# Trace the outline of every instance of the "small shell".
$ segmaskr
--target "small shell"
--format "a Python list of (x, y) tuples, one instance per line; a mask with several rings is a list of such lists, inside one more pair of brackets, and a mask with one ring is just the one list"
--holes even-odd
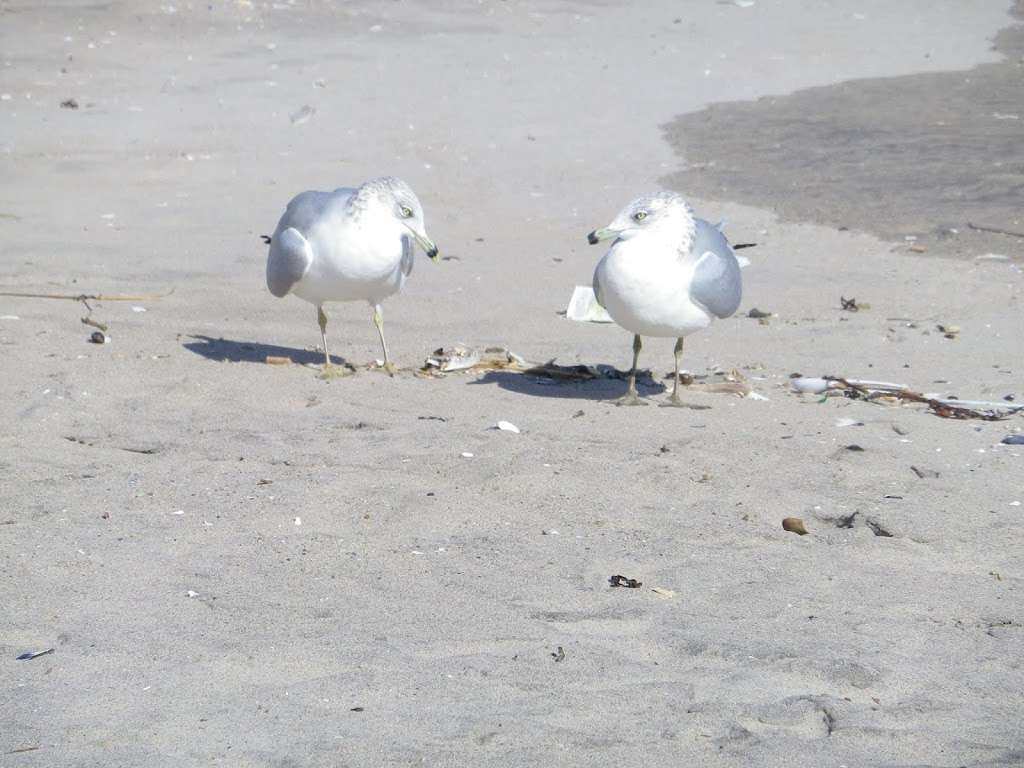
[(801, 535), (806, 535), (808, 532), (805, 527), (802, 519), (794, 517), (788, 517), (782, 520), (782, 526), (785, 531), (792, 532)]

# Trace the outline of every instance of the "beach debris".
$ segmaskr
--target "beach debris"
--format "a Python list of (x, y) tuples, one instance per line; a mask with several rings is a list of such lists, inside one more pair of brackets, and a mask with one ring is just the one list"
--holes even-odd
[(864, 426), (864, 422), (851, 418), (844, 418), (836, 419), (835, 426), (839, 428), (843, 428), (853, 426)]
[(975, 419), (991, 421), (1004, 420), (1017, 411), (1024, 410), (1024, 405), (999, 402), (960, 400), (954, 397), (938, 398), (908, 389), (906, 385), (887, 382), (844, 378), (835, 376), (826, 376), (818, 378), (799, 377), (791, 380), (791, 386), (798, 392), (828, 395), (832, 393), (877, 404), (891, 405), (905, 403), (921, 403), (927, 405), (930, 412), (940, 417), (954, 419)]
[(300, 125), (308, 121), (315, 113), (316, 109), (308, 105), (305, 105), (290, 115), (290, 121), (292, 125)]
[(75, 110), (79, 109), (79, 104), (75, 98), (68, 98), (60, 103), (60, 107), (62, 108)]
[(1004, 437), (1001, 441), (1002, 444), (1011, 445), (1024, 445), (1024, 434), (1012, 434)]
[(642, 586), (642, 582), (635, 579), (626, 577), (622, 575), (613, 575), (609, 577), (609, 583), (612, 588), (621, 587), (635, 589)]
[(864, 452), (865, 449), (861, 446), (857, 444), (850, 444), (845, 446), (845, 450), (852, 452)]
[(928, 479), (940, 477), (940, 472), (931, 469), (918, 467), (918, 466), (913, 465), (909, 468), (921, 479)]
[(664, 588), (658, 587), (652, 587), (651, 591), (663, 597), (667, 598), (671, 598), (675, 597), (676, 593), (672, 590)]
[(571, 320), (579, 322), (610, 323), (614, 322), (603, 306), (598, 303), (592, 287), (576, 285), (566, 310), (566, 317)]
[(266, 355), (265, 360), (266, 364), (273, 365), (288, 365), (293, 363), (292, 359), (288, 356)]
[(365, 708), (362, 706), (355, 706), (357, 707), (353, 707), (348, 711), (355, 712), (364, 712)]
[(876, 521), (870, 518), (865, 518), (865, 525), (873, 532), (875, 536), (882, 537), (893, 537), (893, 534)]
[(565, 658), (565, 654), (564, 650), (562, 646), (557, 646), (556, 651), (550, 654), (553, 658), (556, 663), (563, 661)]
[(432, 415), (427, 415), (425, 416), (418, 416), (417, 418), (418, 420), (433, 421), (447, 422), (447, 419), (445, 417)]
[(520, 434), (520, 429), (515, 425), (507, 421), (501, 420), (497, 422), (496, 427), (498, 430), (511, 432), (516, 434)]
[(820, 394), (826, 392), (830, 387), (830, 382), (824, 378), (806, 377), (798, 377), (791, 379), (791, 385), (794, 390), (801, 393), (816, 394)]
[(131, 308), (132, 311), (136, 313), (143, 313), (148, 312), (146, 308), (141, 306), (133, 305)]
[(89, 342), (96, 344), (105, 344), (110, 343), (110, 337), (102, 331), (98, 330), (92, 333), (89, 338)]
[(50, 654), (55, 652), (55, 648), (44, 649), (46, 650), (32, 652), (32, 651), (23, 653), (16, 658), (16, 660), (32, 660), (39, 657)]
[(997, 227), (976, 224), (968, 221), (967, 226), (973, 230), (1005, 235), (1020, 238), (1024, 238), (1024, 233)]
[(191, 590), (187, 590), (186, 595), (189, 598), (194, 598), (198, 597), (199, 593), (195, 591), (190, 589)]
[(928, 249), (924, 246), (915, 244), (908, 247), (908, 251), (916, 253), (925, 253)]
[(747, 314), (747, 318), (758, 319), (763, 319), (772, 317), (773, 313), (769, 311), (763, 311), (755, 307), (750, 309)]
[(447, 348), (442, 347), (437, 349), (425, 361), (424, 370), (435, 369), (443, 373), (466, 370), (478, 365), (481, 361), (480, 352), (463, 344), (456, 344), (455, 346)]
[(870, 304), (864, 303), (858, 303), (855, 298), (847, 298), (840, 296), (841, 310), (852, 312), (856, 312), (870, 309)]
[(955, 339), (960, 332), (959, 326), (953, 325), (946, 325), (940, 324), (935, 327), (948, 339)]
[(559, 531), (555, 529), (542, 529), (541, 534), (547, 536), (556, 536), (561, 535)]
[(974, 261), (1008, 261), (1010, 260), (1008, 256), (1002, 254), (990, 253), (986, 253), (974, 257)]
[(795, 517), (787, 517), (782, 520), (782, 527), (785, 531), (795, 533), (802, 536), (809, 534), (802, 519)]
[(473, 458), (474, 454), (470, 452), (462, 452), (461, 455), (462, 458)]

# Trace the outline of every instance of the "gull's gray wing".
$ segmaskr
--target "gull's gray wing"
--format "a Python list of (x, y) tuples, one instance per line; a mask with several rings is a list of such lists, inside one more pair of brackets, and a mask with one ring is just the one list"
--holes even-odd
[(289, 202), (270, 241), (266, 274), (268, 287), (273, 296), (284, 297), (306, 273), (314, 257), (312, 245), (307, 239), (310, 229), (328, 208), (344, 205), (356, 190), (349, 188), (339, 188), (332, 192), (308, 191), (299, 194)]
[(280, 298), (285, 296), (300, 279), (304, 277), (312, 262), (313, 256), (309, 242), (296, 228), (289, 227), (281, 231), (276, 231), (272, 238), (267, 263), (266, 276), (268, 288), (273, 295)]
[(597, 303), (602, 307), (604, 307), (603, 296), (603, 290), (599, 278), (599, 273), (597, 269), (595, 269), (592, 282), (592, 287)]
[(692, 300), (702, 305), (718, 318), (725, 318), (733, 314), (739, 306), (742, 293), (742, 285), (740, 267), (733, 250), (724, 235), (717, 227), (702, 219), (695, 219), (695, 234), (691, 252), (698, 255), (689, 291)]
[(401, 237), (402, 250), (401, 265), (401, 270), (405, 276), (410, 275), (414, 265), (414, 261), (415, 249), (414, 242), (411, 236), (403, 234)]

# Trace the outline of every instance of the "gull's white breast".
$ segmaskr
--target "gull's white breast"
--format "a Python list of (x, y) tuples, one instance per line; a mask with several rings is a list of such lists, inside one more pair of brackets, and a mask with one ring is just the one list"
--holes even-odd
[(660, 239), (641, 235), (616, 242), (598, 264), (595, 277), (600, 286), (602, 304), (617, 324), (635, 334), (657, 337), (682, 337), (707, 327), (712, 320), (709, 313), (691, 301), (689, 287), (693, 275), (694, 261)]
[(362, 300), (377, 303), (402, 289), (407, 273), (403, 268), (403, 238), (394, 222), (368, 211), (356, 220), (349, 219), (340, 211), (326, 211), (310, 226), (306, 236), (312, 248), (313, 258), (308, 271), (292, 290), (299, 297), (312, 302)]

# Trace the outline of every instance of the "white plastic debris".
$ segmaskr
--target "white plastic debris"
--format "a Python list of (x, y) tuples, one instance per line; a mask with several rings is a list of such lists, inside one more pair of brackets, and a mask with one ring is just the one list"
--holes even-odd
[(792, 380), (791, 385), (795, 391), (803, 393), (818, 394), (824, 393), (828, 389), (829, 383), (826, 379), (810, 377), (800, 377)]
[(605, 309), (598, 303), (592, 287), (588, 286), (575, 286), (566, 311), (567, 318), (578, 322), (610, 323), (614, 322)]
[(497, 429), (514, 433), (519, 434), (520, 430), (517, 426), (507, 421), (502, 420), (497, 422)]

